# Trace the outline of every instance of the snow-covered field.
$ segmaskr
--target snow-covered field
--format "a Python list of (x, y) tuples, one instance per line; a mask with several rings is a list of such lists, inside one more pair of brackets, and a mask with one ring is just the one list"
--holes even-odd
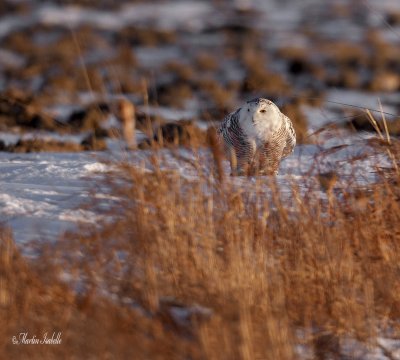
[(82, 204), (89, 199), (96, 185), (96, 173), (104, 171), (105, 166), (98, 161), (98, 155), (82, 153), (64, 154), (56, 154), (48, 153), (15, 155), (17, 154), (0, 153), (0, 220), (12, 228), (16, 241), (22, 243), (34, 239), (54, 240), (64, 231), (71, 229), (79, 222), (92, 223), (96, 222), (96, 214), (89, 209), (82, 209)]
[[(113, 150), (102, 152), (13, 154), (0, 152), (0, 220), (12, 228), (16, 241), (21, 244), (31, 239), (56, 240), (64, 231), (74, 229), (80, 223), (95, 224), (101, 214), (97, 211), (99, 205), (103, 208), (112, 203), (113, 199), (103, 181), (104, 176), (114, 176), (110, 162), (124, 160), (147, 171), (153, 170), (149, 158), (153, 153), (149, 150), (142, 150), (127, 152), (114, 142)], [(324, 151), (337, 144), (326, 141), (326, 146), (312, 145), (299, 145), (293, 154), (282, 162), (277, 181), (282, 192), (290, 194), (291, 183), (296, 182), (300, 189), (308, 191), (310, 187), (318, 190), (318, 183), (314, 175), (335, 170), (340, 175), (336, 187), (346, 186), (350, 183), (362, 185), (375, 181), (375, 166), (379, 161), (379, 167), (387, 163), (385, 159), (368, 153), (368, 148), (362, 145), (360, 137), (347, 138), (348, 145), (326, 156), (320, 156)], [(177, 171), (184, 177), (191, 180), (196, 179), (198, 173), (191, 164), (198, 162), (204, 170), (205, 174), (210, 173), (211, 165), (211, 155), (206, 149), (195, 152), (185, 148), (178, 151), (164, 150), (159, 152), (161, 169)], [(238, 187), (242, 187), (250, 192), (257, 179), (243, 177), (233, 178), (227, 177)], [(229, 175), (229, 163), (225, 162), (225, 172)], [(360, 157), (356, 162), (350, 162), (355, 156)], [(268, 182), (268, 177), (261, 181)], [(268, 192), (267, 185), (264, 190)]]
[[(266, 63), (267, 75), (282, 73), (289, 89), (260, 90), (262, 96), (275, 96), (280, 107), (296, 102), (294, 116), (304, 115), (308, 130), (304, 143), (298, 145), (293, 154), (282, 162), (276, 182), (289, 213), (297, 199), (293, 195), (293, 184), (303, 194), (313, 193), (312, 201), (327, 204), (330, 199), (323, 181), (334, 175), (333, 193), (339, 198), (343, 188), (347, 192), (359, 190), (380, 180), (376, 170), (392, 166), (384, 150), (379, 151), (370, 144), (377, 134), (363, 131), (349, 131), (348, 121), (358, 118), (365, 109), (369, 109), (379, 122), (384, 112), (389, 121), (398, 119), (400, 87), (372, 89), (370, 85), (382, 69), (365, 65), (376, 49), (373, 41), (366, 40), (372, 33), (386, 45), (381, 52), (396, 53), (400, 37), (400, 20), (390, 25), (386, 15), (400, 14), (400, 0), (353, 1), (324, 2), (316, 0), (246, 0), (222, 1), (176, 0), (123, 4), (104, 8), (94, 2), (93, 7), (52, 1), (35, 3), (30, 0), (6, 0), (5, 4), (26, 4), (25, 10), (6, 13), (0, 9), (0, 38), (7, 46), (0, 50), (0, 89), (21, 88), (38, 101), (39, 115), (46, 115), (66, 125), (73, 112), (83, 110), (87, 116), (89, 107), (103, 102), (111, 107), (101, 125), (104, 129), (120, 129), (111, 105), (122, 96), (136, 105), (137, 112), (169, 122), (184, 120), (192, 121), (202, 130), (220, 123), (222, 113), (248, 99), (252, 92), (244, 87), (249, 70), (241, 53), (261, 59), (259, 65)], [(50, 153), (18, 153), (0, 152), (0, 224), (11, 228), (15, 240), (23, 255), (29, 241), (36, 240), (41, 244), (56, 241), (67, 231), (80, 231), (80, 226), (96, 227), (113, 220), (117, 213), (107, 211), (119, 201), (106, 180), (118, 179), (118, 164), (125, 161), (147, 174), (154, 170), (153, 156), (157, 154), (161, 171), (178, 173), (190, 184), (204, 175), (212, 179), (214, 166), (211, 151), (205, 148), (197, 150), (185, 148), (153, 150), (127, 150), (126, 145), (112, 134), (105, 139), (108, 150), (99, 152)], [(339, 339), (340, 359), (400, 360), (400, 342), (387, 328), (376, 330), (377, 337), (367, 344), (350, 336)], [(7, 145), (30, 139), (64, 141), (79, 144), (95, 130), (90, 127), (71, 127), (74, 131), (57, 133), (34, 127), (20, 127), (17, 120), (0, 133), (0, 141)], [(343, 72), (342, 63), (349, 54), (335, 53), (338, 63), (325, 73), (319, 71), (331, 66), (325, 61), (333, 56), (324, 46), (331, 41), (365, 47), (366, 52), (354, 55), (358, 68), (351, 72), (357, 81), (349, 86), (333, 80)], [(271, 199), (271, 177), (230, 177), (229, 163), (224, 161), (227, 189), (233, 189)], [(102, 81), (101, 91), (82, 86), (80, 77), (74, 78), (71, 89), (65, 89), (72, 71), (77, 75), (82, 64)], [(292, 58), (277, 54), (286, 47), (305, 55), (304, 62), (315, 70), (300, 69), (298, 75), (289, 71)], [(197, 77), (215, 81), (221, 87), (224, 100), (234, 93), (232, 98), (218, 106), (211, 101), (216, 97)], [(136, 40), (135, 28), (164, 31), (173, 41), (148, 39)], [(167, 92), (181, 83), (181, 75), (194, 91), (178, 106), (172, 100), (181, 95)], [(123, 76), (117, 71), (125, 57), (114, 59), (117, 53), (125, 54), (122, 44), (136, 42), (131, 48), (134, 59), (121, 67)], [(197, 62), (203, 54), (215, 53), (215, 69), (199, 70)], [(297, 353), (301, 359), (315, 359), (315, 351), (309, 346), (297, 345)], [(397, 79), (398, 62), (390, 57), (377, 57), (372, 63), (388, 62), (394, 69), (391, 79)], [(43, 58), (55, 59), (49, 68), (31, 67), (31, 63)], [(80, 65), (70, 68), (58, 60), (71, 53), (71, 64)], [(8, 118), (16, 118), (21, 112), (18, 106), (9, 108)], [(186, 308), (174, 311), (177, 323), (184, 320)], [(149, 105), (145, 99), (154, 90), (159, 97)], [(194, 72), (182, 75), (175, 68), (177, 64)], [(256, 44), (247, 48), (240, 43), (247, 38)], [(122, 30), (128, 30), (125, 41), (117, 40)], [(74, 35), (74, 47), (68, 47), (69, 35)], [(137, 130), (137, 143), (147, 136)], [(124, 89), (120, 86), (127, 77), (132, 79)], [(58, 70), (66, 76), (56, 81)], [(305, 335), (299, 334), (298, 338), (309, 344)], [(53, 47), (58, 49), (55, 53), (43, 51)], [(163, 91), (171, 99), (162, 100)], [(85, 36), (84, 27), (93, 29)], [(31, 119), (29, 111), (22, 120)], [(67, 35), (60, 31), (59, 27), (67, 29)], [(26, 51), (32, 43), (34, 51)], [(238, 43), (230, 42), (237, 35)], [(204, 192), (208, 194), (209, 188), (204, 185)], [(335, 353), (325, 357), (334, 359)]]

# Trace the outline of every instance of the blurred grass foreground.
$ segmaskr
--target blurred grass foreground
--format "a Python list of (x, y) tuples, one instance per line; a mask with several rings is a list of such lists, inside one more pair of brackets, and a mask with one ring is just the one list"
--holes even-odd
[[(345, 188), (332, 192), (328, 186), (325, 200), (315, 188), (302, 191), (294, 184), (291, 190), (291, 206), (283, 201), (278, 186), (271, 180), (267, 187), (272, 196), (265, 196), (265, 183), (256, 181), (251, 188), (233, 186), (230, 180), (216, 174), (205, 175), (199, 170), (197, 179), (187, 180), (178, 173), (158, 170), (155, 157), (155, 172), (150, 174), (124, 162), (108, 180), (120, 202), (112, 209), (113, 221), (103, 223), (101, 231), (87, 229), (65, 236), (53, 244), (42, 245), (34, 256), (22, 257), (6, 227), (1, 228), (0, 276), (1, 350), (3, 358), (12, 359), (96, 358), (119, 359), (340, 359), (343, 350), (352, 355), (350, 343), (364, 344), (366, 350), (378, 346), (380, 337), (399, 338), (400, 294), (400, 208), (399, 175), (395, 172), (358, 193)], [(11, 337), (25, 331), (40, 338), (44, 332), (62, 332), (62, 343), (58, 345), (12, 345)], [(399, 149), (397, 142), (391, 144), (391, 152)], [(215, 152), (215, 163), (221, 160)]]

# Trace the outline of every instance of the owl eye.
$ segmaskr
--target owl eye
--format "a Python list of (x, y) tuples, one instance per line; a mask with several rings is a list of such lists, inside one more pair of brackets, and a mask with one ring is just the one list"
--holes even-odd
[(262, 113), (266, 113), (266, 110), (265, 109), (261, 109), (260, 112)]

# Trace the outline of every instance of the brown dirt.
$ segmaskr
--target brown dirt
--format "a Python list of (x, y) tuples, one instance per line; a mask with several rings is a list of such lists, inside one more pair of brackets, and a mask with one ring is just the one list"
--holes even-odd
[[(376, 133), (376, 130), (369, 117), (366, 112), (358, 111), (349, 112), (349, 116), (347, 120), (344, 124), (351, 129), (358, 131), (366, 131)], [(385, 119), (389, 135), (394, 136), (400, 136), (400, 118), (394, 118), (388, 117)], [(378, 114), (377, 117), (374, 117), (378, 126), (380, 131), (386, 136), (385, 125), (382, 119), (379, 118)]]
[(146, 140), (139, 144), (139, 149), (144, 149), (156, 146), (156, 147), (163, 146), (171, 147), (172, 146), (188, 146), (196, 148), (200, 146), (207, 146), (206, 136), (206, 132), (201, 130), (191, 121), (182, 120), (175, 123), (166, 123), (155, 129), (152, 141)]
[(45, 152), (78, 152), (84, 150), (82, 146), (79, 144), (71, 142), (37, 139), (27, 139), (29, 140), (22, 139), (24, 140), (19, 140), (16, 144), (3, 147), (3, 151), (18, 153)]

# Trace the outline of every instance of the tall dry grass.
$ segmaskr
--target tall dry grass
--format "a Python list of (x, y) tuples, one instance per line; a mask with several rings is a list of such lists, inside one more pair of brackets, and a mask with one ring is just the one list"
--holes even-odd
[[(109, 214), (111, 221), (103, 224), (102, 230), (85, 229), (66, 235), (54, 244), (41, 245), (33, 258), (22, 257), (7, 230), (2, 229), (0, 270), (1, 352), (5, 358), (23, 358), (183, 359), (282, 359), (309, 358), (321, 359), (342, 358), (342, 341), (351, 338), (374, 347), (377, 336), (388, 333), (393, 337), (400, 337), (400, 178), (396, 171), (382, 177), (381, 182), (359, 189), (343, 188), (332, 191), (328, 188), (328, 201), (313, 189), (303, 193), (293, 184), (290, 203), (282, 197), (275, 182), (262, 181), (238, 187), (220, 174), (209, 176), (200, 173), (197, 180), (187, 180), (177, 172), (160, 170), (155, 163), (155, 172), (149, 173), (125, 163), (108, 180), (119, 201)], [(25, 330), (38, 336), (45, 332), (62, 331), (62, 345), (12, 345), (11, 337)], [(398, 159), (398, 145), (394, 143), (389, 146), (394, 159)], [(215, 172), (221, 171), (219, 155), (215, 150)], [(386, 153), (388, 144), (380, 144), (384, 149)]]

